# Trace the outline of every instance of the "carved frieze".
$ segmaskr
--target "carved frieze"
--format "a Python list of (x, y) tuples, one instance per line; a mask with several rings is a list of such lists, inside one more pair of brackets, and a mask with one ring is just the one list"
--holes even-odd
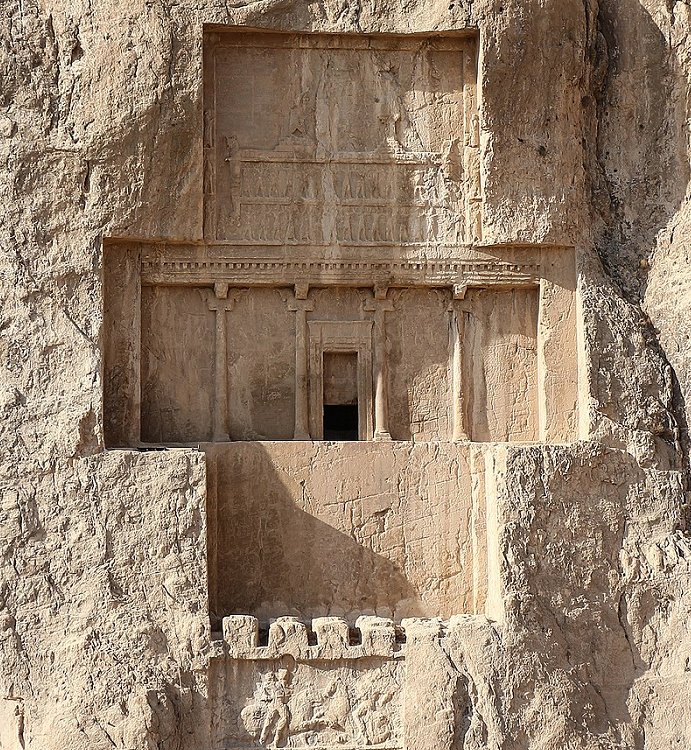
[(141, 247), (141, 272), (143, 284), (212, 284), (219, 280), (235, 286), (293, 286), (301, 283), (316, 286), (328, 285), (365, 287), (384, 286), (463, 287), (493, 285), (511, 286), (536, 285), (541, 277), (542, 247), (505, 247), (460, 246), (453, 248), (427, 248), (414, 254), (382, 249), (376, 253), (342, 247), (337, 254), (328, 254), (302, 246), (299, 252), (288, 254), (280, 249), (249, 249), (228, 245), (211, 244), (143, 243)]
[(205, 238), (247, 246), (369, 247), (472, 242), (480, 239), (480, 192), (477, 87), (477, 37), (473, 33), (421, 36), (286, 34), (236, 30), (230, 33), (208, 35), (205, 74)]
[(257, 620), (251, 617), (235, 616), (224, 619), (225, 657), (215, 665), (223, 680), (232, 680), (233, 691), (223, 691), (218, 741), (222, 748), (245, 750), (252, 747), (326, 748), (400, 750), (404, 747), (402, 713), (404, 670), (402, 647), (397, 643), (393, 622), (381, 618), (365, 617), (358, 620), (362, 643), (350, 646), (348, 622), (335, 618), (320, 618), (313, 622), (316, 643), (310, 646), (305, 624), (292, 617), (280, 617), (270, 625), (268, 646), (257, 647)]

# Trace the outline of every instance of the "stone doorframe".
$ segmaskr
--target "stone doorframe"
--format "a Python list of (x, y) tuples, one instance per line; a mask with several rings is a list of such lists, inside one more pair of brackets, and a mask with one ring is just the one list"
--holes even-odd
[(309, 374), (310, 435), (313, 440), (323, 440), (323, 353), (356, 353), (358, 358), (357, 371), (358, 417), (358, 440), (373, 440), (373, 381), (372, 358), (372, 331), (373, 321), (308, 321), (309, 337)]

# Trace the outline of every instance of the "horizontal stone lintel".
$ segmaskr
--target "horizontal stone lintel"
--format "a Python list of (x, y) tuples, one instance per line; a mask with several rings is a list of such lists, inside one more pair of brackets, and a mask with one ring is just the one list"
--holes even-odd
[[(343, 745), (339, 744), (338, 746), (330, 745), (300, 745), (294, 746), (294, 750), (363, 750), (364, 746), (360, 744), (354, 745), (355, 744)], [(404, 750), (403, 745), (381, 744), (375, 745), (367, 745), (365, 750)], [(257, 750), (257, 744), (250, 746), (239, 746), (237, 745), (227, 746), (222, 750)]]
[(217, 53), (229, 48), (243, 47), (309, 49), (396, 50), (416, 50), (423, 46), (428, 46), (438, 50), (458, 52), (465, 44), (475, 44), (479, 31), (472, 27), (410, 34), (390, 33), (351, 34), (343, 33), (306, 33), (221, 26), (209, 26), (206, 31), (207, 39), (215, 45)]
[(543, 254), (558, 247), (547, 245), (458, 246), (454, 247), (343, 247), (335, 249), (331, 247), (242, 246), (221, 244), (189, 244), (161, 242), (106, 240), (106, 244), (126, 245), (141, 252), (141, 283), (145, 285), (209, 285), (221, 281), (232, 286), (291, 286), (298, 282), (316, 286), (347, 286), (366, 287), (379, 284), (395, 287), (415, 286), (432, 287), (532, 286), (538, 284), (541, 277)]

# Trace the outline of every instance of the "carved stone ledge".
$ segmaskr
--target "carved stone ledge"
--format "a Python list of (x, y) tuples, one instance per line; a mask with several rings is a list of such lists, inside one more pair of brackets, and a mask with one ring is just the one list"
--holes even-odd
[(548, 252), (552, 246), (471, 246), (439, 247), (391, 248), (376, 245), (366, 248), (353, 246), (330, 248), (272, 246), (252, 247), (233, 245), (192, 245), (161, 243), (141, 243), (141, 284), (212, 284), (219, 281), (235, 286), (293, 286), (300, 283), (315, 286), (390, 286), (463, 287), (493, 285), (513, 286), (536, 285), (541, 277), (542, 253)]
[(233, 615), (223, 618), (223, 641), (225, 654), (228, 658), (246, 660), (274, 660), (288, 655), (299, 661), (357, 659), (370, 657), (399, 658), (404, 657), (407, 644), (438, 641), (456, 630), (488, 624), (487, 618), (481, 615), (456, 615), (449, 620), (438, 618), (407, 618), (397, 625), (390, 619), (373, 616), (362, 616), (357, 619), (353, 630), (345, 619), (338, 617), (315, 618), (308, 624), (293, 616), (280, 617), (270, 622), (267, 645), (259, 645), (259, 619), (248, 615)]
[(360, 635), (360, 643), (351, 642), (351, 628), (345, 619), (334, 617), (315, 618), (310, 625), (316, 642), (311, 645), (307, 625), (295, 617), (280, 617), (270, 623), (267, 646), (259, 646), (259, 624), (256, 618), (243, 615), (234, 615), (223, 618), (223, 636), (227, 657), (248, 660), (272, 660), (289, 655), (299, 661), (357, 659), (369, 657), (396, 658), (403, 654), (404, 645), (397, 636), (397, 629), (392, 620), (371, 616), (363, 616), (357, 619), (355, 629)]

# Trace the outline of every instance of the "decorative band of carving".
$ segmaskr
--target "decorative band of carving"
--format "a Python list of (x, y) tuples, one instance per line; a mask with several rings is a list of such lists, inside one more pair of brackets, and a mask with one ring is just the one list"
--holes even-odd
[(507, 261), (483, 258), (464, 261), (443, 259), (401, 259), (364, 257), (362, 253), (342, 252), (339, 258), (307, 257), (296, 254), (287, 259), (284, 251), (259, 255), (238, 252), (236, 257), (222, 257), (208, 252), (184, 253), (144, 248), (142, 254), (142, 284), (212, 284), (220, 280), (234, 286), (291, 286), (299, 282), (320, 286), (331, 285), (370, 286), (375, 283), (391, 286), (423, 286), (440, 287), (457, 285), (468, 286), (501, 285), (519, 286), (536, 284), (541, 276), (539, 259), (522, 262)]
[(300, 154), (286, 148), (284, 151), (278, 150), (272, 151), (244, 149), (237, 152), (237, 157), (239, 161), (251, 163), (256, 162), (283, 164), (330, 164), (354, 164), (358, 165), (375, 164), (390, 166), (391, 164), (426, 166), (433, 164), (440, 165), (444, 163), (444, 156), (441, 152), (427, 151), (402, 151), (394, 152), (382, 151), (378, 153), (348, 152), (340, 152), (337, 157), (319, 159), (315, 156), (311, 157)]

